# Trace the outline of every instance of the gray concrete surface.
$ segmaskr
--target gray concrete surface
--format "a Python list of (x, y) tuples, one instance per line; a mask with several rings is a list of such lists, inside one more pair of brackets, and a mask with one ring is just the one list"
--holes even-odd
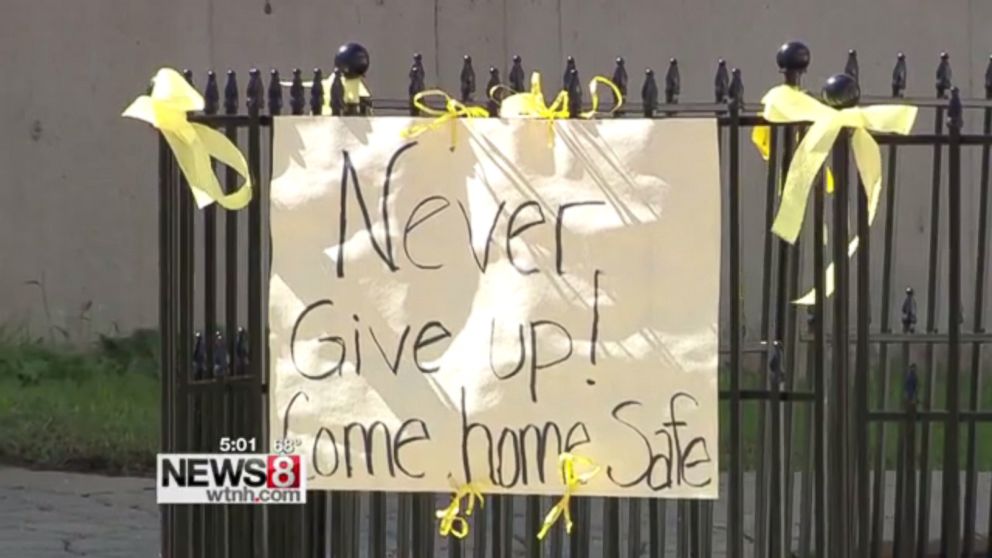
[(155, 499), (154, 486), (151, 479), (118, 478), (58, 472), (39, 472), (0, 466), (0, 558), (55, 558), (77, 556), (101, 558), (151, 558), (159, 555), (159, 514)]
[[(333, 49), (345, 40), (361, 40), (373, 53), (369, 84), (376, 96), (403, 98), (411, 52), (423, 52), (428, 83), (456, 92), (462, 53), (473, 53), (481, 84), (489, 64), (506, 70), (511, 54), (522, 54), (527, 70), (541, 69), (550, 77), (560, 75), (565, 55), (575, 55), (582, 75), (611, 72), (614, 56), (626, 55), (633, 91), (639, 91), (643, 67), (652, 66), (661, 74), (670, 56), (679, 57), (685, 100), (710, 100), (716, 58), (724, 57), (743, 70), (747, 98), (754, 100), (780, 79), (772, 58), (784, 39), (803, 38), (812, 48), (813, 60), (807, 82), (816, 90), (825, 76), (842, 69), (848, 48), (859, 49), (863, 90), (886, 95), (896, 52), (905, 52), (909, 65), (909, 95), (931, 97), (938, 52), (950, 52), (955, 82), (967, 94), (980, 95), (987, 56), (992, 47), (992, 3), (975, 0), (922, 1), (703, 0), (271, 0), (272, 15), (263, 13), (264, 0), (171, 0), (167, 2), (5, 0), (0, 25), (0, 74), (5, 77), (0, 97), (0, 324), (27, 325), (40, 336), (62, 326), (76, 339), (156, 323), (156, 141), (145, 125), (118, 117), (161, 65), (195, 69), (201, 86), (207, 68), (239, 70), (243, 89), (248, 67), (290, 69), (331, 65)], [(897, 244), (906, 247), (926, 247), (930, 150), (915, 149), (902, 158)], [(755, 193), (745, 196), (745, 246), (760, 246), (763, 196), (759, 160), (751, 154), (742, 163)], [(911, 284), (924, 293), (925, 259), (916, 248), (913, 256), (897, 258), (894, 277), (897, 285)], [(747, 320), (758, 323), (760, 257), (746, 257)], [(977, 192), (964, 188), (965, 255), (973, 254)], [(965, 153), (967, 185), (979, 155)], [(917, 130), (930, 129), (933, 115), (922, 115)], [(966, 256), (963, 277), (972, 277), (973, 256)], [(26, 281), (44, 281), (45, 298), (38, 287)]]
[[(74, 556), (86, 556), (102, 558), (151, 558), (159, 555), (159, 515), (151, 479), (117, 478), (56, 472), (39, 472), (0, 466), (0, 557), (37, 558), (58, 558)], [(726, 499), (727, 479), (725, 474), (721, 480), (721, 499), (714, 504), (714, 527), (711, 534), (714, 555), (723, 556), (726, 548)], [(987, 532), (992, 475), (980, 474), (978, 495), (979, 509), (977, 518), (980, 548), (984, 548)], [(754, 476), (745, 475), (745, 534), (747, 557), (753, 554), (754, 530)], [(602, 506), (596, 501), (592, 511), (592, 526), (577, 526), (590, 529), (594, 556), (602, 555)], [(665, 527), (668, 553), (674, 555), (678, 527), (676, 502), (667, 502)], [(934, 541), (940, 534), (940, 477), (935, 473), (931, 506), (930, 536)], [(525, 556), (526, 540), (530, 536), (525, 529), (522, 503), (515, 505), (515, 556)], [(894, 512), (894, 473), (886, 475), (886, 538), (892, 538), (891, 522)], [(396, 495), (390, 495), (387, 501), (390, 515), (388, 542), (391, 548), (395, 541)], [(798, 549), (800, 498), (796, 493), (794, 513), (793, 547)], [(646, 504), (642, 502), (640, 526), (643, 540), (647, 538), (648, 529)], [(627, 504), (623, 502), (621, 524), (625, 533), (630, 521)], [(445, 541), (436, 539), (437, 556), (445, 556)], [(367, 519), (363, 519), (361, 542), (367, 544)], [(445, 496), (438, 496), (438, 508), (448, 504)], [(363, 546), (361, 556), (367, 556), (368, 549)], [(646, 556), (646, 545), (642, 545), (642, 555)], [(550, 506), (551, 499), (546, 497), (544, 504)], [(368, 510), (367, 502), (363, 502), (363, 510)], [(466, 550), (472, 548), (470, 538)]]

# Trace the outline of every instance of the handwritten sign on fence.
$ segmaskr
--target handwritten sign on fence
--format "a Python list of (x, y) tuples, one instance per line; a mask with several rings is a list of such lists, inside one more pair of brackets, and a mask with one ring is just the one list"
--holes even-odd
[(566, 451), (589, 458), (602, 469), (580, 493), (591, 495), (716, 498), (718, 479), (717, 329), (720, 276), (720, 205), (716, 123), (711, 119), (555, 121), (549, 146), (549, 122), (532, 120), (464, 119), (409, 140), (400, 133), (420, 120), (390, 117), (370, 118), (275, 118), (271, 193), (272, 269), (270, 295), (271, 438), (299, 440), (314, 489), (448, 492), (453, 486), (475, 481), (494, 493), (561, 494), (558, 454)]

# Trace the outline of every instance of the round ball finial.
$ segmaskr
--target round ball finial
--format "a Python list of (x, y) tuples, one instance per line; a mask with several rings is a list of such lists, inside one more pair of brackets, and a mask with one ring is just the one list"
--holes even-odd
[(791, 41), (782, 45), (779, 49), (776, 55), (776, 63), (782, 71), (799, 72), (804, 72), (810, 64), (810, 50), (805, 44), (799, 41)]
[(860, 89), (856, 79), (847, 74), (836, 74), (827, 79), (822, 89), (821, 96), (824, 102), (828, 105), (835, 108), (847, 108), (855, 106), (858, 102), (860, 98)]
[(341, 71), (344, 76), (349, 79), (363, 77), (368, 70), (370, 63), (369, 51), (359, 43), (349, 42), (341, 46), (338, 50), (335, 56), (335, 67)]

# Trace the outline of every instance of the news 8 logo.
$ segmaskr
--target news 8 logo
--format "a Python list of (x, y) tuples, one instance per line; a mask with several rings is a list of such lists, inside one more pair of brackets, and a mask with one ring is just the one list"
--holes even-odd
[(165, 504), (304, 504), (306, 500), (306, 475), (304, 462), (299, 455), (276, 454), (222, 454), (159, 454), (157, 458), (156, 479), (157, 503)]

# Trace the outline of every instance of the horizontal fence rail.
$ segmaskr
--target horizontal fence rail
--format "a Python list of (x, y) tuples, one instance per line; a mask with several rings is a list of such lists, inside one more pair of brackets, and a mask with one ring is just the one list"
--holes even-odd
[[(809, 124), (768, 124), (758, 103), (745, 102), (742, 72), (718, 60), (711, 100), (697, 103), (682, 101), (678, 61), (672, 59), (662, 78), (647, 70), (638, 89), (631, 87), (622, 57), (609, 75), (626, 99), (621, 110), (603, 118), (715, 118), (718, 122), (724, 199), (720, 363), (721, 496), (717, 501), (575, 498), (573, 511), (577, 525), (571, 536), (555, 529), (544, 543), (534, 539), (551, 498), (494, 496), (471, 517), (471, 535), (463, 540), (440, 538), (434, 513), (450, 495), (340, 492), (310, 492), (305, 507), (164, 506), (163, 557), (269, 556), (274, 557), (588, 557), (735, 556), (775, 557), (992, 556), (992, 399), (984, 347), (992, 338), (985, 328), (992, 116), (992, 62), (985, 76), (986, 99), (963, 99), (952, 84), (949, 55), (939, 56), (934, 98), (906, 98), (907, 62), (900, 53), (893, 70), (891, 96), (860, 96), (861, 104), (904, 103), (921, 109), (915, 132), (907, 136), (874, 134), (883, 151), (883, 187), (878, 218), (869, 228), (867, 199), (848, 152), (849, 134), (843, 131), (829, 159), (834, 191), (826, 193), (824, 174), (814, 186), (806, 227), (794, 245), (769, 232), (791, 157)], [(243, 89), (235, 72), (208, 73), (203, 89), (206, 108), (189, 119), (218, 129), (246, 152), (256, 193), (247, 211), (197, 210), (165, 140), (159, 150), (163, 452), (214, 451), (221, 436), (257, 438), (264, 449), (268, 438), (266, 315), (270, 254), (267, 216), (273, 117), (321, 113), (327, 98), (331, 116), (420, 115), (412, 97), (427, 89), (422, 56), (415, 55), (406, 98), (345, 103), (339, 63), (325, 92), (322, 69), (314, 70), (309, 89), (300, 70), (292, 70), (289, 88), (274, 69), (267, 78), (253, 68)], [(497, 85), (527, 90), (523, 58), (514, 56), (505, 82), (495, 66), (481, 88), (469, 55), (464, 57), (458, 99), (497, 112), (501, 97), (487, 94)], [(785, 44), (776, 57), (786, 83), (800, 87), (811, 57), (804, 44)], [(913, 183), (928, 190), (917, 225), (927, 244), (907, 243), (899, 224)], [(572, 118), (591, 107), (582, 90), (577, 61), (569, 57), (560, 84), (570, 93)], [(753, 128), (771, 126), (771, 149), (765, 162), (750, 144)], [(898, 263), (919, 261), (926, 278), (898, 276)], [(239, 176), (231, 169), (218, 170), (227, 192), (236, 190)], [(856, 85), (860, 70), (853, 50), (843, 71)], [(791, 303), (812, 286), (818, 292), (811, 307)], [(828, 263), (836, 267), (834, 293), (825, 297)], [(861, 244), (850, 260), (846, 244), (856, 234)], [(839, 92), (827, 87), (825, 101), (838, 105)]]

